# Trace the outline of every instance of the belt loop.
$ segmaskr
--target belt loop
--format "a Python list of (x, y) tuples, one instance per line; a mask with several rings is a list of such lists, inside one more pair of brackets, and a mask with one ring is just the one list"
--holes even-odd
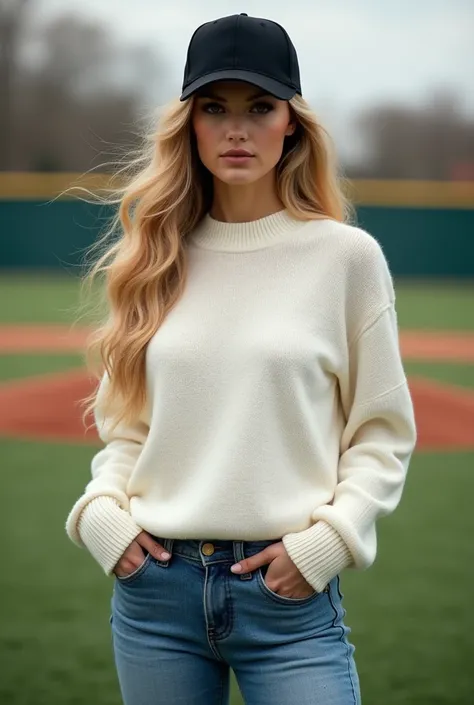
[[(233, 542), (233, 546), (234, 560), (236, 564), (245, 558), (244, 547), (244, 542), (241, 540), (235, 540)], [(252, 579), (252, 573), (248, 573), (240, 574), (240, 579), (245, 580)]]

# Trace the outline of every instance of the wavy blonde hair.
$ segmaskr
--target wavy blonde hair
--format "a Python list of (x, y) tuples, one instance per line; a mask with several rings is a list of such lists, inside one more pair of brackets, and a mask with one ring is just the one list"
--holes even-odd
[[(199, 159), (191, 119), (194, 101), (193, 97), (183, 102), (176, 100), (165, 109), (152, 133), (145, 136), (138, 151), (119, 172), (122, 185), (109, 190), (109, 198), (98, 197), (101, 203), (119, 206), (108, 230), (86, 252), (86, 259), (92, 256), (93, 260), (83, 278), (81, 292), (90, 294), (98, 278), (102, 280), (98, 296), (94, 292), (95, 308), (100, 316), (86, 343), (85, 358), (88, 369), (99, 381), (106, 371), (109, 383), (101, 398), (102, 412), (113, 430), (120, 422), (132, 423), (138, 418), (146, 402), (146, 347), (168, 314), (182, 296), (187, 279), (186, 237), (211, 207), (213, 194), (212, 177)], [(339, 175), (332, 141), (305, 100), (297, 95), (289, 101), (290, 110), (297, 123), (296, 131), (285, 140), (282, 156), (276, 168), (278, 196), (292, 217), (303, 221), (324, 217), (346, 222), (353, 219), (354, 210), (344, 192), (346, 180)], [(79, 402), (84, 409), (83, 420), (96, 408), (100, 384), (94, 392)]]

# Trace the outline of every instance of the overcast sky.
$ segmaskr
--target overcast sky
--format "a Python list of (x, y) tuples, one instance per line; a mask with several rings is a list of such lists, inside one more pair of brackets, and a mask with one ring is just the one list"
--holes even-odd
[(151, 87), (151, 94), (167, 100), (180, 92), (187, 46), (193, 30), (203, 22), (230, 14), (242, 12), (275, 20), (285, 27), (298, 51), (303, 93), (344, 150), (350, 148), (349, 119), (366, 106), (386, 100), (425, 104), (435, 89), (450, 88), (459, 93), (467, 110), (474, 112), (474, 0), (308, 0), (176, 0), (172, 2), (157, 0), (66, 0), (36, 0), (38, 16), (42, 21), (66, 11), (100, 20), (122, 41), (132, 44), (142, 43), (155, 48), (165, 71), (159, 87)]

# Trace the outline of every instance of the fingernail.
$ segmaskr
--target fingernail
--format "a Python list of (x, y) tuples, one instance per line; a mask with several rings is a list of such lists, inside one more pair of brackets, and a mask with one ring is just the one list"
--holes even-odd
[(161, 557), (163, 560), (167, 560), (171, 557), (169, 553), (165, 552), (164, 551), (161, 555)]
[(231, 566), (231, 570), (233, 573), (237, 573), (241, 572), (242, 568), (243, 567), (239, 564), (234, 564), (236, 565)]

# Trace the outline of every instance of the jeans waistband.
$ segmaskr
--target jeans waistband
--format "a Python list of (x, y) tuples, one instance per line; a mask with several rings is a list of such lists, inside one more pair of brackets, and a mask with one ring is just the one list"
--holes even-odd
[[(262, 551), (268, 546), (281, 541), (281, 538), (277, 538), (265, 540), (240, 540), (204, 539), (178, 539), (153, 536), (154, 540), (161, 544), (171, 555), (178, 555), (198, 562), (205, 566), (219, 563), (228, 562), (232, 564)], [(242, 574), (243, 577), (250, 574)]]

